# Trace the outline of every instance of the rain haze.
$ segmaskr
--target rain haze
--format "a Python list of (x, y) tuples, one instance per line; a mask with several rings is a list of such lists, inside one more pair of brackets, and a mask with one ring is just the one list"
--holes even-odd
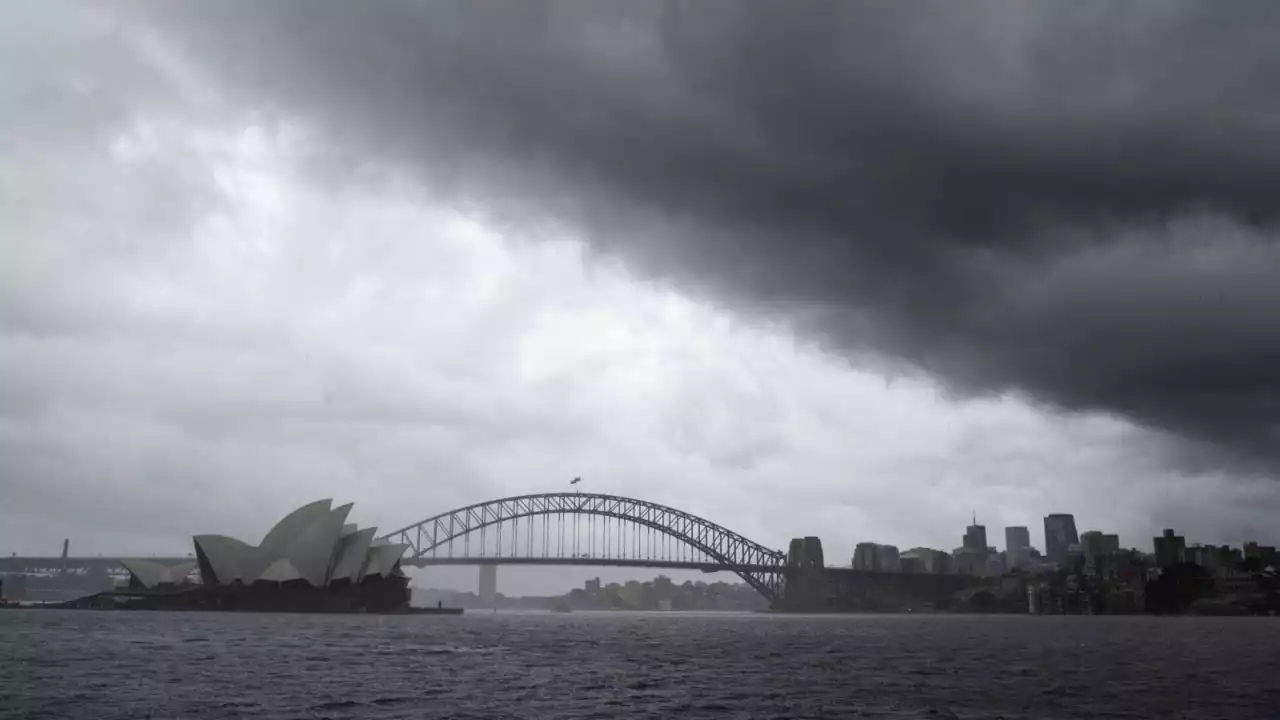
[[(256, 538), (289, 509), (323, 496), (356, 503), (354, 520), (389, 531), (459, 506), (510, 495), (581, 488), (659, 502), (708, 518), (773, 548), (812, 534), (843, 564), (859, 541), (952, 548), (974, 514), (991, 529), (1027, 524), (1038, 547), (1044, 515), (1064, 511), (1145, 551), (1164, 526), (1204, 543), (1278, 542), (1280, 295), (1275, 178), (1280, 170), (1280, 14), (1272, 3), (1236, 3), (1229, 16), (1202, 2), (795, 2), (754, 7), (728, 2), (71, 3), (7, 2), (0, 11), (0, 551), (52, 556), (67, 537), (78, 554), (187, 554), (193, 532)], [(503, 592), (559, 593), (587, 576), (640, 577), (633, 571), (503, 570)], [(475, 589), (471, 570), (426, 572), (426, 582)]]

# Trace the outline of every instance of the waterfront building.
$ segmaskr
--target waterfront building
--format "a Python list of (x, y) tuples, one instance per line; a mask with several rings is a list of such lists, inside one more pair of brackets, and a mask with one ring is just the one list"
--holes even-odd
[(879, 544), (871, 542), (864, 542), (856, 544), (852, 565), (854, 569), (881, 572), (897, 572), (901, 570), (899, 551), (896, 546)]
[(133, 589), (155, 591), (180, 583), (195, 565), (200, 575), (199, 592), (187, 592), (180, 600), (192, 607), (298, 609), (334, 611), (408, 606), (407, 579), (398, 565), (408, 546), (374, 539), (376, 528), (361, 528), (346, 522), (352, 503), (333, 508), (330, 498), (299, 507), (275, 524), (256, 546), (225, 535), (207, 534), (193, 536), (195, 561), (166, 567), (148, 560), (130, 559), (122, 562), (130, 572), (129, 586)]

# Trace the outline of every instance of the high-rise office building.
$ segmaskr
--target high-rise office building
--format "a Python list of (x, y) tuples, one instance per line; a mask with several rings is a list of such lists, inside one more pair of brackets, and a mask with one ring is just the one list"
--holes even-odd
[(986, 551), (988, 546), (985, 526), (977, 524), (975, 513), (973, 523), (967, 527), (962, 542), (962, 546), (967, 549)]
[(1108, 576), (1113, 573), (1119, 551), (1119, 544), (1118, 535), (1105, 533), (1096, 530), (1082, 533), (1080, 537), (1080, 543), (1086, 565), (1086, 571), (1100, 577)]
[(1186, 548), (1185, 537), (1176, 535), (1174, 529), (1164, 529), (1162, 536), (1154, 538), (1154, 548), (1158, 567), (1163, 568), (1186, 562)]
[(1046, 558), (1052, 563), (1060, 565), (1064, 562), (1069, 548), (1074, 545), (1079, 546), (1079, 539), (1073, 515), (1068, 513), (1058, 513), (1047, 515), (1044, 519)]
[(1011, 526), (1005, 528), (1006, 550), (1006, 557), (1007, 565), (1010, 569), (1024, 567), (1028, 564), (1029, 558), (1030, 542), (1029, 529), (1024, 526)]
[(1083, 532), (1080, 536), (1080, 545), (1087, 561), (1096, 561), (1105, 554), (1104, 543), (1104, 533), (1096, 530)]

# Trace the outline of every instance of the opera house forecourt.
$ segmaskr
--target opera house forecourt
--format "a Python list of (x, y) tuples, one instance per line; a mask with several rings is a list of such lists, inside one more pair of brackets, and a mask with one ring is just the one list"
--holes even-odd
[[(194, 535), (195, 560), (167, 566), (148, 560), (122, 560), (130, 575), (128, 588), (94, 596), (93, 606), (128, 609), (236, 610), (299, 612), (392, 612), (409, 610), (408, 580), (398, 564), (408, 546), (373, 539), (376, 528), (361, 528), (346, 522), (352, 503), (334, 508), (329, 498), (304, 505), (277, 522), (255, 546), (225, 535)], [(192, 569), (198, 569), (199, 583), (191, 579)]]

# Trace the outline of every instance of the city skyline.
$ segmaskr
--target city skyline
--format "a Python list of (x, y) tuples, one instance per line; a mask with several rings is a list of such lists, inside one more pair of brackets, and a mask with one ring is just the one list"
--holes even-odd
[[(900, 534), (890, 535), (891, 539), (877, 541), (865, 538), (843, 537), (849, 533), (840, 533), (834, 540), (839, 543), (848, 540), (851, 554), (859, 542), (880, 542), (902, 548), (920, 546), (951, 551), (958, 547), (968, 547), (968, 531), (978, 528), (981, 534), (980, 542), (1003, 551), (1009, 548), (1009, 530), (1025, 530), (1029, 546), (1048, 556), (1047, 533), (1034, 534), (1031, 528), (1044, 527), (1041, 523), (1032, 524), (1020, 523), (995, 525), (984, 521), (977, 511), (970, 510), (957, 543), (938, 541), (932, 543), (915, 541)], [(180, 548), (166, 546), (144, 552), (119, 553), (110, 548), (88, 546), (78, 538), (58, 538), (55, 547), (36, 548), (33, 543), (17, 545), (7, 551), (11, 554), (40, 556), (54, 555), (64, 540), (70, 540), (80, 553), (87, 555), (122, 554), (168, 556), (176, 554)], [(1083, 536), (1089, 533), (1100, 533), (1125, 537), (1123, 533), (1114, 532), (1091, 525), (1079, 525), (1076, 513), (1049, 513), (1039, 518), (1043, 523), (1058, 517), (1072, 518), (1072, 531), (1076, 538), (1072, 544), (1081, 544)], [(1211, 538), (1202, 540), (1203, 544), (1216, 546), (1225, 545), (1242, 545), (1248, 542), (1275, 543), (1267, 533), (1249, 534), (1246, 530), (1225, 534), (1232, 539)], [(1150, 537), (1157, 537), (1169, 527), (1169, 523), (1161, 524), (1157, 522), (1153, 525)], [(935, 528), (927, 537), (939, 540), (948, 534), (945, 530)], [(1141, 543), (1134, 545), (1123, 539), (1120, 545), (1125, 548), (1141, 548)], [(180, 544), (190, 542), (188, 538), (178, 540)], [(361, 522), (368, 522), (372, 519), (365, 516)], [(48, 538), (57, 533), (47, 533)], [(1000, 544), (994, 541), (1000, 537)]]
[[(1026, 526), (1005, 527), (1005, 550), (988, 541), (988, 529), (973, 513), (957, 548), (951, 551), (918, 545), (900, 548), (888, 543), (857, 542), (851, 558), (841, 558), (839, 547), (827, 556), (825, 567), (896, 573), (957, 574), (997, 577), (1018, 569), (1037, 575), (1062, 569), (1077, 573), (1112, 572), (1105, 568), (1139, 562), (1150, 572), (1183, 562), (1197, 564), (1214, 574), (1225, 573), (1229, 579), (1245, 558), (1261, 558), (1263, 568), (1276, 565), (1276, 547), (1253, 541), (1234, 547), (1207, 544), (1165, 527), (1153, 540), (1153, 548), (1144, 548), (1141, 543), (1122, 543), (1118, 535), (1093, 528), (1077, 534), (1079, 542), (1067, 543), (1062, 559), (1054, 560), (1037, 549)], [(505, 565), (505, 594), (540, 596), (554, 595), (596, 572), (597, 581), (620, 583), (643, 580), (650, 570), (585, 565), (576, 567), (548, 565)], [(477, 566), (461, 564), (405, 570), (426, 587), (471, 593)], [(189, 552), (188, 558), (124, 559), (121, 563), (139, 578), (170, 576), (169, 565), (189, 570), (196, 562)], [(578, 526), (587, 533), (579, 544), (577, 531), (551, 540), (553, 546), (569, 541), (559, 552), (552, 547), (550, 556), (595, 547), (605, 553), (607, 532), (588, 544), (590, 524)], [(742, 578), (729, 571), (709, 573), (667, 567), (663, 572), (677, 583), (711, 579), (733, 583)], [(482, 606), (498, 592), (498, 565), (480, 565), (479, 598)], [(507, 555), (501, 532), (489, 533), (499, 544), (484, 550), (483, 535), (471, 539), (480, 542), (457, 547), (458, 552), (474, 552), (478, 557)], [(1045, 540), (1060, 534), (1059, 527), (1075, 532), (1075, 518), (1065, 512), (1045, 515)], [(680, 543), (651, 545), (646, 540), (635, 548), (663, 559), (677, 559), (681, 554), (670, 551)], [(237, 552), (255, 550), (223, 535), (195, 536), (196, 545), (211, 537)], [(313, 502), (289, 514), (287, 520), (321, 505)], [(65, 541), (62, 550), (74, 559), (86, 557), (84, 552), (72, 552)], [(524, 535), (515, 528), (509, 528), (511, 544)], [(613, 552), (623, 558), (633, 550), (619, 545)], [(237, 566), (256, 567), (263, 562), (245, 560)], [(579, 493), (560, 493), (566, 498), (593, 497)], [(21, 558), (22, 567), (46, 567)], [(335, 509), (345, 517), (350, 512), (351, 504)], [(543, 534), (530, 527), (530, 540)], [(789, 553), (796, 553), (798, 539), (793, 539)], [(362, 534), (371, 537), (377, 528), (368, 528)], [(353, 524), (342, 527), (344, 532), (358, 528)], [(1009, 553), (1014, 546), (1022, 549), (1020, 554)], [(45, 556), (55, 568), (59, 560)], [(442, 553), (454, 558), (453, 548)], [(331, 501), (324, 501), (321, 512), (327, 509)], [(522, 557), (513, 544), (509, 550)], [(597, 521), (595, 531), (603, 530)]]

